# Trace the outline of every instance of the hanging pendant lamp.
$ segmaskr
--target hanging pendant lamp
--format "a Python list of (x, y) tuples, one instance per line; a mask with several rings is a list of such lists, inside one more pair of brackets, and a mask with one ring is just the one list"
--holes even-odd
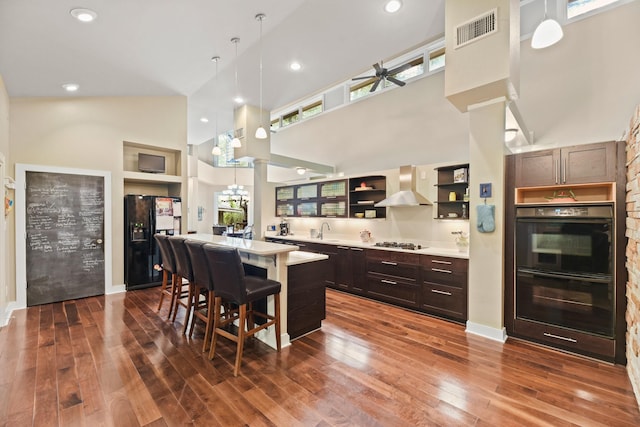
[[(235, 86), (236, 96), (233, 100), (237, 103), (242, 103), (242, 99), (239, 94), (238, 85), (238, 44), (240, 40), (237, 36), (231, 39), (231, 42), (235, 44)], [(236, 148), (241, 148), (241, 142), (234, 130), (234, 136), (231, 142), (231, 147)]]
[[(218, 144), (219, 140), (218, 127), (218, 113), (216, 110), (215, 117), (215, 127), (214, 146), (212, 150), (212, 155), (217, 156), (221, 155), (221, 149)], [(221, 58), (219, 56), (215, 56), (210, 59), (216, 64), (215, 85), (215, 91), (217, 96), (218, 80), (218, 62)]]
[(547, 18), (547, 0), (544, 3), (545, 9), (543, 21), (539, 24), (535, 30), (531, 40), (531, 47), (535, 49), (542, 49), (551, 46), (559, 41), (563, 38), (563, 30), (559, 23), (553, 19)]
[(262, 36), (262, 21), (266, 18), (265, 14), (259, 13), (254, 18), (260, 22), (260, 48), (259, 81), (260, 98), (259, 115), (259, 119), (260, 125), (257, 129), (255, 133), (255, 138), (260, 139), (266, 139), (268, 135), (262, 123), (263, 113), (263, 59)]

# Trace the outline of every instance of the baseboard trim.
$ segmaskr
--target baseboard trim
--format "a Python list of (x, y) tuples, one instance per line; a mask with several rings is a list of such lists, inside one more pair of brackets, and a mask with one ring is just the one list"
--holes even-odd
[(501, 342), (502, 343), (506, 342), (507, 338), (506, 330), (504, 327), (500, 329), (493, 328), (488, 326), (468, 321), (467, 320), (465, 332), (484, 337), (492, 340)]

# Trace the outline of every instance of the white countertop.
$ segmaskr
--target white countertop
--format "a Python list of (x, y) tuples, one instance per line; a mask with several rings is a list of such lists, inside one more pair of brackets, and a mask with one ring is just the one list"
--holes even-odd
[(290, 253), (299, 249), (297, 246), (274, 243), (257, 240), (253, 240), (215, 235), (203, 233), (197, 233), (195, 234), (184, 234), (180, 236), (192, 240), (201, 241), (218, 245), (236, 248), (241, 252), (262, 256)]
[(269, 236), (267, 237), (285, 240), (315, 243), (327, 244), (339, 246), (345, 246), (381, 250), (396, 251), (406, 253), (412, 253), (429, 255), (442, 256), (457, 258), (468, 259), (469, 257), (468, 251), (461, 252), (456, 249), (436, 247), (422, 247), (421, 249), (411, 250), (389, 247), (384, 247), (374, 246), (375, 242), (368, 242), (364, 243), (360, 241), (354, 240), (336, 239), (326, 238), (322, 240), (315, 238), (306, 237), (295, 235), (291, 235), (287, 236)]
[(329, 258), (327, 255), (296, 250), (296, 251), (289, 252), (286, 264), (288, 266), (296, 265), (310, 262), (323, 260)]

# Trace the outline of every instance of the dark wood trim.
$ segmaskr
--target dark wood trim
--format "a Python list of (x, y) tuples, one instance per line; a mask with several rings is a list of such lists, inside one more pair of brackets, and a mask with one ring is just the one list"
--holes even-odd
[(615, 320), (616, 326), (616, 354), (615, 359), (616, 363), (626, 365), (626, 333), (627, 329), (626, 320), (626, 309), (627, 305), (626, 292), (627, 277), (628, 277), (626, 266), (626, 249), (627, 245), (626, 228), (626, 141), (616, 141), (617, 152), (616, 187), (615, 228), (615, 246), (617, 255), (615, 259), (616, 279), (616, 316)]

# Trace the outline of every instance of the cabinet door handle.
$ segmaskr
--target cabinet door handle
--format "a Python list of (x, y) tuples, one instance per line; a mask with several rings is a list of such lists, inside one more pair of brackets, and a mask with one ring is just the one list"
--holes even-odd
[(453, 294), (450, 292), (443, 291), (435, 289), (432, 289), (431, 292), (434, 293), (450, 296)]
[(555, 175), (554, 173), (555, 177), (554, 179), (556, 185), (557, 184), (559, 183), (560, 173), (560, 169), (559, 171), (560, 165), (560, 163), (558, 159), (556, 159), (555, 162)]
[(566, 337), (561, 336), (545, 332), (545, 333), (542, 334), (546, 337), (548, 337), (558, 339), (574, 343), (577, 343), (577, 340), (572, 338)]
[(441, 269), (437, 268), (433, 268), (430, 270), (437, 272), (445, 273), (450, 274), (452, 274), (452, 271), (450, 270)]
[(568, 165), (568, 160), (566, 157), (564, 160), (564, 164), (562, 178), (562, 182), (563, 184), (566, 183), (566, 177)]
[(395, 285), (397, 284), (397, 282), (384, 279), (381, 279), (381, 282), (386, 284)]
[(341, 246), (337, 246), (338, 249), (349, 249), (349, 247)]
[(326, 199), (333, 199), (337, 198), (337, 196), (325, 196)]
[(397, 266), (397, 263), (396, 262), (382, 261), (380, 262), (383, 264), (388, 265)]
[(437, 260), (435, 260), (435, 259), (431, 261), (432, 263), (441, 264), (451, 265), (452, 263), (451, 261)]
[(304, 247), (307, 245), (300, 243), (292, 243), (290, 244), (295, 245), (300, 247)]
[(357, 251), (362, 251), (365, 249), (359, 248), (357, 248), (351, 247), (350, 250)]

